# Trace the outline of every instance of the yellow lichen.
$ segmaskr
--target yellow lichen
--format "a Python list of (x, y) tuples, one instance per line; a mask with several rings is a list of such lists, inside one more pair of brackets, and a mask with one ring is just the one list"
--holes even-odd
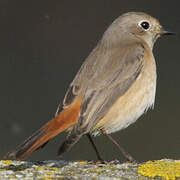
[(56, 171), (60, 170), (60, 168), (56, 167), (49, 167), (49, 170)]
[(140, 174), (144, 176), (150, 177), (152, 178), (158, 176), (163, 178), (167, 180), (175, 180), (175, 179), (180, 177), (180, 161), (172, 161), (164, 160), (162, 161), (149, 161), (143, 164), (138, 167), (138, 174)]
[(54, 174), (53, 171), (46, 171), (45, 174), (48, 175), (53, 175)]
[(87, 164), (87, 161), (80, 161), (79, 163), (80, 165), (84, 165)]
[(12, 160), (2, 160), (2, 163), (9, 166), (10, 165), (12, 164)]
[(95, 168), (88, 171), (91, 173), (95, 173), (99, 174), (106, 169), (103, 168)]
[(42, 171), (46, 169), (43, 167), (37, 167), (37, 170)]
[(8, 179), (14, 179), (15, 177), (15, 175), (8, 175)]
[(52, 177), (43, 177), (42, 180), (54, 180), (54, 178)]

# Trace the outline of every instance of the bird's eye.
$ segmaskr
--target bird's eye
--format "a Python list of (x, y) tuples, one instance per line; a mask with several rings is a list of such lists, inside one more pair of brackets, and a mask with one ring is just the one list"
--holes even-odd
[(143, 29), (147, 31), (150, 27), (150, 25), (148, 21), (141, 21), (139, 24), (139, 26), (143, 28)]

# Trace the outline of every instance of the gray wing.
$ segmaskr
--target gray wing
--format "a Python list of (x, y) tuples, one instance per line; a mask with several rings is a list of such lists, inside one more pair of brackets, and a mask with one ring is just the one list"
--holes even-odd
[(144, 51), (144, 47), (140, 44), (136, 43), (123, 48), (118, 48), (109, 50), (105, 49), (100, 49), (100, 47), (96, 47), (87, 59), (80, 69), (80, 70), (71, 84), (66, 94), (64, 101), (64, 107), (68, 106), (73, 101), (75, 97), (81, 94), (84, 98), (81, 110), (81, 114), (78, 123), (74, 127), (72, 131), (73, 134), (79, 132), (84, 133), (89, 132), (94, 125), (105, 115), (118, 98), (124, 94), (136, 79), (141, 71), (143, 64)]

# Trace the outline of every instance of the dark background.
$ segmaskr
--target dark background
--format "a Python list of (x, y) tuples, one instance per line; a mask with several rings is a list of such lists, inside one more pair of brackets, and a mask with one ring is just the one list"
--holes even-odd
[[(179, 0), (169, 1), (160, 1), (128, 0), (124, 1), (118, 0), (75, 0), (27, 0), (0, 0), (0, 115), (1, 119), (0, 134), (0, 158), (9, 150), (12, 149), (42, 125), (53, 117), (57, 106), (62, 101), (66, 90), (80, 66), (100, 38), (104, 31), (113, 20), (124, 12), (133, 11), (144, 11), (158, 18), (166, 29), (172, 30), (176, 32), (180, 32), (180, 23)], [(180, 90), (180, 48), (180, 43), (178, 35), (173, 37), (164, 37), (157, 42), (154, 48), (154, 53), (157, 64), (158, 79), (155, 109), (149, 111), (144, 115), (137, 122), (126, 129), (113, 135), (125, 149), (129, 151), (137, 160), (142, 161), (150, 159), (173, 158), (178, 159), (180, 147), (180, 98), (179, 94)], [(62, 158), (67, 160), (82, 159), (86, 160), (97, 159), (86, 137), (83, 137), (73, 148), (70, 152), (66, 153)], [(65, 132), (50, 142), (45, 148), (33, 153), (28, 160), (56, 159), (57, 150), (59, 146), (65, 138)], [(94, 139), (106, 160), (123, 159), (116, 147), (105, 137), (101, 136)]]

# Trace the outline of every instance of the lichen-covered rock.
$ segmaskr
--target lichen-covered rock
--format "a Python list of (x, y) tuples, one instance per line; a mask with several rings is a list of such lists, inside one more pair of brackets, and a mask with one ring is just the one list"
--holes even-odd
[(126, 163), (120, 164), (119, 161), (114, 161), (106, 163), (105, 164), (92, 162), (82, 161), (72, 161), (74, 162), (66, 161), (54, 161), (32, 162), (20, 161), (0, 160), (0, 179), (25, 179), (29, 180), (34, 179), (75, 179), (92, 180), (90, 179), (99, 180), (114, 180), (118, 179), (127, 180), (140, 180), (161, 179), (174, 180), (180, 177), (180, 161), (167, 160), (155, 161), (150, 161), (142, 164), (138, 164)]
[(155, 161), (149, 161), (143, 164), (138, 167), (138, 172), (139, 174), (153, 178), (158, 176), (163, 178), (167, 180), (173, 180), (180, 179), (180, 161), (170, 160), (169, 160), (165, 159), (167, 160)]

